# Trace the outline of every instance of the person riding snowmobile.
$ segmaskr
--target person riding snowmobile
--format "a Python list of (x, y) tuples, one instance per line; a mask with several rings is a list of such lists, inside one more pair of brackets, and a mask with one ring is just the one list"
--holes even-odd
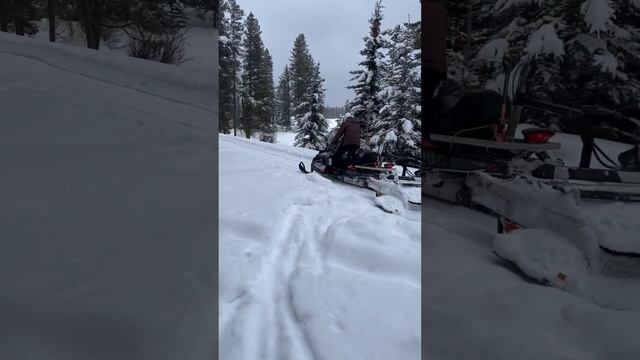
[[(333, 145), (337, 145), (337, 149), (333, 157), (333, 165), (337, 168), (344, 168), (349, 165), (352, 165), (355, 161), (357, 152), (360, 147), (361, 127), (359, 121), (348, 112), (344, 117), (344, 119), (333, 139)], [(343, 163), (342, 158), (347, 153), (347, 161)]]

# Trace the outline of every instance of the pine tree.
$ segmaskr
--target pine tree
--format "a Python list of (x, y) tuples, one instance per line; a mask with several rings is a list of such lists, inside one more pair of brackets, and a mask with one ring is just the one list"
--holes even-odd
[(229, 1), (223, 0), (221, 4), (222, 15), (219, 26), (219, 98), (219, 133), (229, 134), (231, 129), (234, 109), (234, 87), (233, 89), (235, 75), (233, 71), (233, 65), (231, 55), (231, 47), (229, 33), (230, 21), (229, 12), (230, 14)]
[(268, 49), (264, 48), (263, 55), (261, 58), (258, 87), (259, 124), (258, 128), (264, 141), (267, 141), (273, 139), (273, 135), (277, 130), (273, 117), (275, 98), (273, 76), (273, 61)]
[(242, 82), (241, 98), (242, 102), (242, 115), (240, 121), (246, 137), (250, 138), (255, 133), (272, 134), (274, 130), (271, 120), (272, 119), (273, 91), (272, 58), (262, 42), (259, 22), (251, 12), (245, 22), (245, 32), (243, 49)]
[(279, 79), (276, 97), (277, 97), (276, 103), (277, 109), (277, 117), (276, 122), (287, 131), (291, 130), (292, 103), (291, 90), (291, 78), (288, 64), (286, 65)]
[(311, 87), (306, 99), (302, 104), (309, 109), (296, 123), (297, 132), (295, 137), (294, 146), (318, 150), (324, 149), (326, 143), (326, 139), (328, 128), (326, 120), (323, 114), (324, 108), (324, 90), (322, 87), (324, 80), (321, 76), (320, 71), (319, 64), (314, 64), (311, 81)]
[(387, 144), (395, 151), (405, 153), (414, 153), (418, 152), (421, 136), (421, 116), (420, 112), (421, 96), (420, 82), (421, 59), (418, 39), (420, 32), (420, 23), (399, 25), (385, 33), (389, 36), (389, 41), (385, 41), (388, 56), (382, 81), (383, 89), (380, 95), (385, 104), (380, 110), (380, 116), (372, 125), (372, 133), (374, 134), (370, 140), (370, 145), (377, 147), (383, 144)]
[(487, 70), (487, 65), (482, 63), (471, 63), (477, 51), (487, 40), (492, 35), (491, 24), (495, 23), (490, 15), (496, 0), (470, 0), (464, 1), (444, 0), (448, 15), (449, 34), (447, 38), (447, 55), (448, 79), (462, 84), (467, 87), (481, 87), (482, 80), (477, 76)]
[(10, 30), (9, 25), (13, 25), (12, 31), (21, 36), (27, 35), (32, 36), (38, 32), (38, 27), (32, 22), (40, 19), (44, 15), (42, 10), (45, 4), (40, 1), (30, 0), (2, 0), (0, 3), (0, 31), (7, 32)]
[(221, 131), (233, 129), (234, 137), (236, 134), (240, 108), (239, 104), (241, 79), (240, 78), (242, 62), (242, 42), (244, 30), (244, 25), (242, 21), (244, 14), (243, 9), (237, 4), (236, 0), (225, 0), (222, 4), (222, 8), (224, 12), (223, 29), (220, 30), (220, 74), (221, 78), (220, 83)]
[(381, 22), (383, 18), (381, 1), (376, 1), (373, 16), (369, 19), (370, 27), (370, 31), (368, 36), (364, 38), (365, 45), (363, 49), (360, 53), (365, 59), (359, 63), (360, 69), (349, 72), (354, 76), (351, 80), (356, 83), (347, 87), (355, 91), (355, 97), (349, 105), (349, 112), (364, 122), (363, 137), (367, 142), (373, 134), (371, 127), (378, 117), (381, 106), (381, 99), (379, 98), (381, 74), (383, 70), (383, 55), (381, 51), (382, 46), (381, 31)]
[[(640, 2), (629, 0), (612, 2), (607, 0), (552, 0), (541, 2), (506, 0), (491, 1), (483, 0), (480, 5), (487, 15), (478, 14), (476, 24), (479, 33), (491, 35), (473, 44), (477, 59), (493, 61), (500, 61), (504, 53), (516, 60), (531, 58), (540, 60), (528, 89), (532, 96), (572, 106), (599, 106), (614, 110), (637, 108), (640, 96), (640, 67), (635, 60), (640, 56)], [(499, 64), (492, 67), (486, 63), (477, 67), (474, 72), (485, 86), (499, 90), (501, 85), (497, 76), (501, 71)], [(535, 121), (547, 125), (555, 119), (535, 111), (528, 111), (525, 115), (529, 121)], [(569, 132), (577, 129), (563, 128)]]
[(303, 118), (308, 112), (310, 105), (308, 101), (311, 88), (313, 65), (313, 60), (309, 52), (306, 40), (303, 34), (299, 34), (295, 39), (293, 48), (291, 52), (290, 63), (291, 87), (292, 107), (294, 123)]
[(131, 24), (122, 28), (129, 38), (129, 55), (135, 57), (173, 64), (181, 63), (184, 58), (184, 49), (186, 41), (186, 34), (184, 29), (186, 25), (186, 16), (183, 4), (176, 0), (139, 0), (128, 2), (128, 12), (124, 18)]

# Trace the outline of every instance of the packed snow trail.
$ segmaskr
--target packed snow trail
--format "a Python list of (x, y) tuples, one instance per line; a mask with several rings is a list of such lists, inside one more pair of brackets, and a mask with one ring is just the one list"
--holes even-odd
[(316, 151), (220, 135), (220, 334), (221, 358), (228, 359), (420, 359), (420, 223), (414, 219), (388, 214), (375, 207), (373, 192), (331, 182), (315, 173), (306, 175), (299, 172), (297, 165), (299, 161), (310, 162)]
[(217, 98), (214, 81), (190, 81), (197, 78), (216, 79), (213, 71), (180, 68), (104, 53), (0, 33), (0, 177), (2, 185), (0, 189), (0, 281), (2, 288), (0, 299), (0, 359), (195, 359), (214, 358), (215, 324), (215, 273), (211, 268), (211, 255), (215, 253), (215, 205), (216, 158), (214, 102), (197, 101)]

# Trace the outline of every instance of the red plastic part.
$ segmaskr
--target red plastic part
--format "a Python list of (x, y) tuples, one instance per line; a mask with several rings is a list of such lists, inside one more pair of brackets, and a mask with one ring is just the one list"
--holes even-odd
[(525, 142), (535, 144), (543, 143), (547, 143), (555, 134), (553, 131), (545, 129), (535, 129), (527, 131), (522, 131), (525, 138)]

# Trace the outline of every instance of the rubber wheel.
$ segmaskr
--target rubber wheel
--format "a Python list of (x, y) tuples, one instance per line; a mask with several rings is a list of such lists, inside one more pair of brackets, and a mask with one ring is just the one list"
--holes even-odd
[(467, 189), (464, 188), (459, 190), (456, 194), (455, 199), (456, 203), (457, 203), (463, 206), (467, 207), (470, 205), (471, 199), (471, 195)]

